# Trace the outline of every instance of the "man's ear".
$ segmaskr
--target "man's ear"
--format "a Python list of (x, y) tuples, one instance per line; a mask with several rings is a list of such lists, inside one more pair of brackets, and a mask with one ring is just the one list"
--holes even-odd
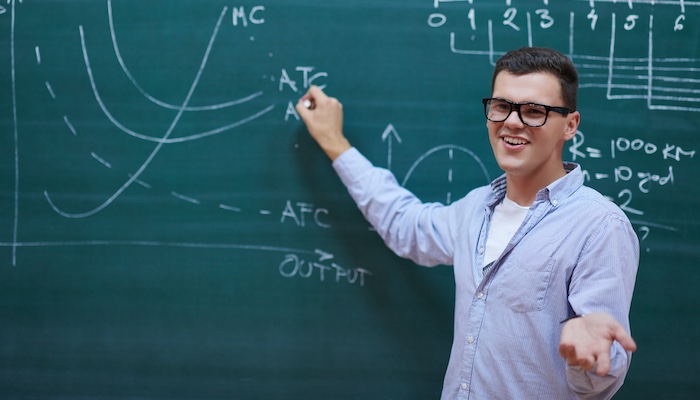
[(578, 127), (580, 123), (580, 114), (578, 111), (574, 111), (567, 116), (567, 123), (565, 127), (564, 136), (564, 140), (567, 141), (575, 137)]

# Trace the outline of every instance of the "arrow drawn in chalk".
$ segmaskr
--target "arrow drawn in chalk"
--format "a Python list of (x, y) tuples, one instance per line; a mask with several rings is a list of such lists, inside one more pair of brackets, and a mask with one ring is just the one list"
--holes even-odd
[(387, 169), (391, 170), (392, 160), (393, 143), (394, 137), (398, 143), (402, 143), (402, 139), (391, 122), (381, 135), (383, 143), (388, 141), (387, 160)]
[(315, 253), (319, 255), (319, 262), (322, 262), (326, 260), (334, 258), (334, 255), (323, 251), (316, 248)]

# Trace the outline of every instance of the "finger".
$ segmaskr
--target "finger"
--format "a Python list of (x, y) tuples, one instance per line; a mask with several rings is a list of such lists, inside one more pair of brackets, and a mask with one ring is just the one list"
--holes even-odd
[(559, 353), (562, 358), (567, 359), (572, 356), (575, 356), (575, 353), (572, 352), (573, 348), (573, 347), (568, 345), (560, 344), (559, 349)]
[(303, 98), (300, 98), (295, 107), (296, 110), (300, 117), (306, 122), (308, 117), (311, 110), (307, 107), (304, 105), (305, 101), (309, 101), (311, 100), (306, 100), (302, 97)]
[(323, 91), (322, 89), (315, 85), (312, 85), (307, 91), (299, 100), (295, 108), (302, 118), (306, 115), (308, 115), (307, 110), (311, 110), (315, 109), (317, 104), (326, 100), (328, 97)]
[(306, 122), (312, 113), (310, 112), (316, 108), (316, 101), (314, 96), (308, 92), (299, 99), (295, 107), (296, 110), (300, 117)]
[(299, 99), (295, 107), (298, 114), (304, 119), (313, 108), (315, 108), (315, 103), (312, 98), (310, 98), (307, 94)]
[(592, 367), (594, 360), (589, 358), (583, 357), (578, 356), (574, 347), (572, 346), (566, 346), (562, 345), (559, 350), (560, 356), (566, 360), (567, 365), (572, 366), (578, 366), (585, 369), (589, 369)]
[(636, 351), (637, 347), (636, 343), (630, 335), (620, 326), (613, 334), (613, 338), (620, 343), (625, 350), (633, 352)]
[(304, 96), (300, 100), (301, 104), (308, 109), (314, 109), (317, 104), (324, 102), (329, 98), (317, 85), (312, 85), (308, 90)]
[(312, 110), (315, 109), (315, 101), (310, 99), (305, 99), (302, 104), (305, 107)]
[(577, 359), (575, 365), (579, 366), (583, 369), (587, 371), (588, 371), (592, 370), (595, 366), (596, 362), (594, 355), (591, 355), (587, 357), (582, 357)]
[(311, 85), (307, 91), (307, 95), (310, 95), (312, 99), (321, 99), (325, 97), (327, 97), (324, 92), (321, 88), (315, 85)]
[(609, 372), (611, 363), (610, 358), (608, 353), (602, 353), (598, 356), (597, 361), (597, 367), (596, 374), (600, 376), (605, 376)]

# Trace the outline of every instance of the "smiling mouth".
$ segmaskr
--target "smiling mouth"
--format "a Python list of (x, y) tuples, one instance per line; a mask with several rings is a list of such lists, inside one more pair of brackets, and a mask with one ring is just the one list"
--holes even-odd
[(502, 137), (503, 141), (510, 145), (525, 145), (529, 143), (529, 142), (523, 139), (514, 137)]

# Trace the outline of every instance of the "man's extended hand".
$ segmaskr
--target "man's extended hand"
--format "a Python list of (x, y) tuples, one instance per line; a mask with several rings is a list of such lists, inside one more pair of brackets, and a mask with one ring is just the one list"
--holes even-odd
[(610, 368), (610, 350), (614, 341), (618, 341), (626, 351), (636, 351), (636, 344), (629, 334), (625, 331), (624, 327), (608, 314), (604, 313), (592, 313), (584, 316), (568, 320), (563, 327), (560, 339), (559, 350), (560, 355), (567, 360), (568, 365), (579, 366), (587, 371), (592, 370), (597, 365), (596, 373), (600, 376), (606, 375)]
[(327, 96), (321, 89), (316, 86), (311, 86), (305, 95), (300, 98), (296, 106), (296, 110), (306, 125), (309, 132), (328, 156), (331, 160), (335, 160), (338, 156), (351, 147), (343, 133), (343, 115), (342, 104), (335, 98)]

